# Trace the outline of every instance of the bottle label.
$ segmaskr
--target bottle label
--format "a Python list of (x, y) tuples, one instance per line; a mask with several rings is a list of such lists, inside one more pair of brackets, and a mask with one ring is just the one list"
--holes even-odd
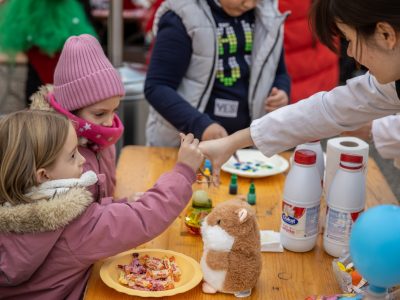
[(349, 240), (350, 234), (353, 224), (357, 219), (363, 210), (355, 212), (346, 212), (340, 211), (333, 209), (328, 206), (327, 209), (327, 219), (325, 231), (325, 236), (328, 238), (338, 242), (347, 244)]
[(281, 225), (282, 229), (288, 234), (292, 236), (297, 238), (308, 237), (312, 236), (318, 233), (318, 226), (320, 206), (319, 204), (315, 206), (309, 208), (297, 207), (289, 204), (283, 201), (282, 216), (282, 221)]

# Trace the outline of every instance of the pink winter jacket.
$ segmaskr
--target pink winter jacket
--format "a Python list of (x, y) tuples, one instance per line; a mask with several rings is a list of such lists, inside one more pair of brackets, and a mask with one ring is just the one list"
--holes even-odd
[(154, 186), (135, 202), (129, 203), (113, 203), (102, 205), (93, 201), (89, 192), (82, 188), (73, 188), (48, 200), (42, 200), (31, 203), (9, 207), (4, 205), (0, 207), (0, 299), (78, 299), (82, 296), (93, 262), (133, 248), (152, 239), (161, 233), (173, 222), (189, 201), (192, 191), (191, 186), (195, 179), (195, 173), (188, 166), (178, 163), (172, 171), (161, 176)]
[[(96, 152), (84, 146), (79, 146), (79, 151), (82, 156), (87, 160), (83, 166), (84, 172), (89, 171), (94, 171), (98, 177), (98, 182), (94, 185), (89, 188), (89, 191), (92, 193), (94, 200), (105, 205), (114, 201), (113, 197), (116, 180), (115, 178), (116, 168), (116, 154), (115, 145), (113, 145), (97, 152)], [(114, 200), (117, 201), (127, 201), (127, 198)]]

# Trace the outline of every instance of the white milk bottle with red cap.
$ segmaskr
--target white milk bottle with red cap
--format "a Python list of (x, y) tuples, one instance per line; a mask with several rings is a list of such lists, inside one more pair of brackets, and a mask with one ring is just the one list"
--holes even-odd
[(298, 252), (305, 252), (310, 250), (315, 246), (318, 234), (318, 229), (320, 205), (320, 200), (322, 192), (321, 181), (320, 175), (316, 166), (316, 152), (306, 149), (302, 149), (295, 152), (292, 166), (287, 176), (284, 187), (280, 235), (282, 244), (287, 250)]
[(321, 185), (323, 182), (324, 178), (325, 166), (325, 162), (324, 155), (320, 141), (321, 140), (315, 140), (317, 141), (313, 141), (302, 144), (297, 146), (295, 150), (306, 149), (311, 150), (315, 152), (317, 157), (316, 160), (317, 169), (318, 169), (321, 179)]
[(350, 233), (353, 224), (364, 209), (365, 203), (365, 177), (363, 171), (363, 156), (354, 154), (348, 154), (342, 153), (340, 157), (340, 167), (337, 171), (333, 179), (328, 192), (327, 203), (327, 209), (325, 229), (323, 237), (323, 243), (325, 251), (329, 254), (335, 257), (341, 256), (348, 248)]

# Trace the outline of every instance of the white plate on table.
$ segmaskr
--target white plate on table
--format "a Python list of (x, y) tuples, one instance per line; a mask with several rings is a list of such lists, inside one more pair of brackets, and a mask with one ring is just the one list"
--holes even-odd
[(232, 174), (236, 174), (243, 177), (256, 178), (269, 176), (279, 174), (287, 170), (289, 164), (286, 159), (279, 155), (275, 155), (269, 158), (263, 155), (259, 150), (251, 149), (244, 149), (236, 151), (240, 161), (239, 164), (233, 156), (220, 168), (224, 171)]

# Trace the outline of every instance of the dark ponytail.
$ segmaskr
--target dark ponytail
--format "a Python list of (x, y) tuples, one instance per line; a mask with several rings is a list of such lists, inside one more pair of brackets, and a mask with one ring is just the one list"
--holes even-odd
[(310, 12), (310, 21), (313, 31), (319, 40), (329, 48), (337, 52), (336, 37), (342, 35), (336, 24), (339, 21), (355, 29), (359, 37), (367, 40), (375, 31), (377, 22), (386, 22), (392, 26), (396, 31), (400, 32), (400, 0), (314, 0)]

